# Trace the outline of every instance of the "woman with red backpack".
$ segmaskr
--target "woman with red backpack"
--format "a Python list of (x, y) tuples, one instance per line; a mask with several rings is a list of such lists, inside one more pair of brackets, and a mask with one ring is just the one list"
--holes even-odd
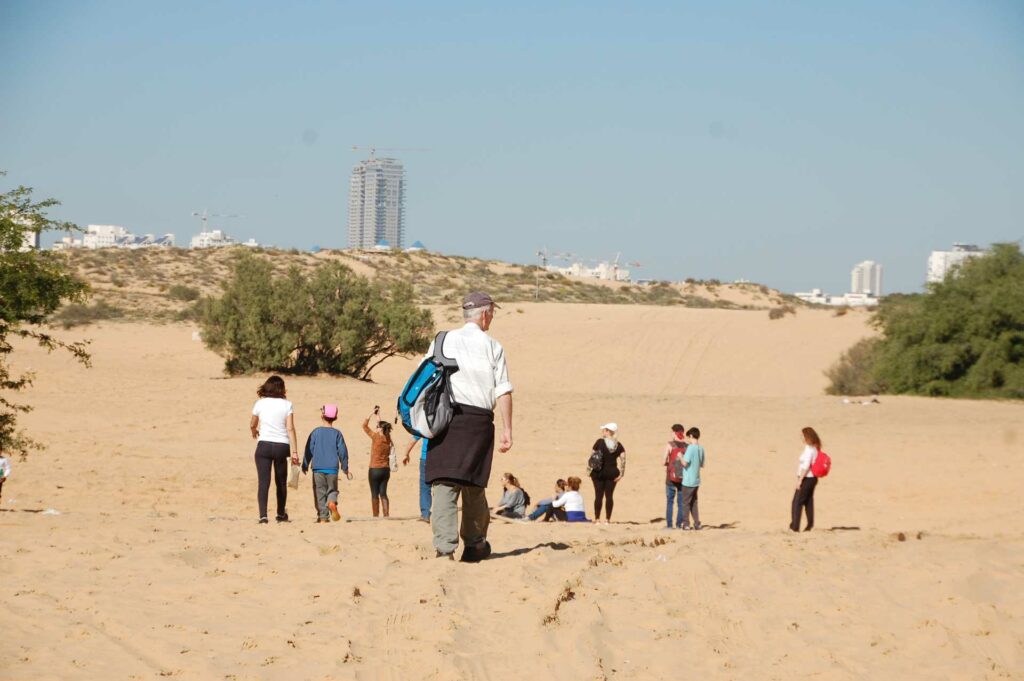
[(792, 502), (792, 509), (790, 529), (795, 532), (799, 532), (802, 512), (806, 509), (807, 524), (804, 531), (810, 531), (814, 524), (814, 492), (819, 478), (827, 474), (830, 462), (827, 455), (821, 451), (821, 439), (812, 427), (804, 427), (801, 432), (805, 446), (799, 460), (796, 487)]

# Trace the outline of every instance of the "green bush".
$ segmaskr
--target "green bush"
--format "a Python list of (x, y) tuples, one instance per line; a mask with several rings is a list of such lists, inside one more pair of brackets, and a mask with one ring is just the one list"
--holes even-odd
[(881, 387), (875, 379), (875, 371), (876, 350), (879, 342), (879, 338), (866, 338), (861, 340), (842, 354), (840, 358), (830, 369), (825, 372), (830, 381), (830, 385), (826, 389), (827, 393), (837, 395), (864, 395), (875, 394), (881, 391)]
[(123, 310), (104, 301), (99, 301), (92, 305), (88, 305), (80, 303), (72, 303), (63, 307), (53, 316), (53, 320), (65, 329), (86, 325), (100, 321), (120, 318), (124, 315)]
[(880, 341), (862, 349), (867, 354), (856, 361), (866, 373), (864, 380), (885, 392), (936, 396), (1024, 398), (1024, 255), (1017, 244), (996, 244), (988, 255), (967, 261), (942, 282), (930, 286), (927, 294), (915, 296), (890, 296), (883, 301), (873, 320), (882, 333)]
[(200, 321), (206, 345), (225, 357), (225, 369), (230, 374), (270, 371), (303, 374), (329, 373), (351, 375), (367, 380), (373, 368), (389, 357), (426, 351), (432, 337), (433, 323), (429, 312), (413, 305), (413, 290), (408, 284), (383, 285), (371, 282), (338, 263), (324, 263), (307, 277), (294, 265), (283, 275), (274, 275), (271, 263), (243, 253), (234, 263), (231, 279), (224, 284), (224, 294), (219, 298), (204, 298), (200, 303)]
[(783, 318), (787, 314), (796, 314), (795, 308), (791, 305), (786, 304), (769, 310), (768, 315), (770, 320), (775, 320)]
[(200, 291), (195, 288), (179, 284), (169, 287), (168, 296), (172, 299), (187, 302), (197, 301), (200, 296)]

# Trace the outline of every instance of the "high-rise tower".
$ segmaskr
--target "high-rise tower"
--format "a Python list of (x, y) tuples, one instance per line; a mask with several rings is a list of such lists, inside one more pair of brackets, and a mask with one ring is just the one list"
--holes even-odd
[(860, 294), (866, 294), (878, 297), (882, 296), (882, 265), (870, 260), (859, 263), (852, 269), (851, 276), (851, 293)]
[(390, 158), (376, 158), (371, 154), (370, 158), (361, 162), (353, 168), (350, 180), (348, 227), (348, 245), (352, 248), (370, 249), (385, 243), (391, 247), (401, 249), (404, 245), (404, 168), (398, 160)]

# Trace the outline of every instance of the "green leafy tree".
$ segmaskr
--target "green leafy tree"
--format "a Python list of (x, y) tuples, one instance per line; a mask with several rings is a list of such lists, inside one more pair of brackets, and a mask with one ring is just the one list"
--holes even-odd
[(995, 244), (988, 255), (966, 261), (939, 283), (931, 285), (925, 295), (902, 297), (883, 303), (873, 321), (883, 334), (878, 342), (860, 350), (855, 362), (869, 375), (857, 378), (832, 368), (846, 383), (876, 385), (885, 392), (943, 396), (1024, 398), (1024, 255), (1017, 244)]
[(42, 446), (17, 430), (17, 415), (31, 410), (30, 406), (13, 401), (10, 393), (24, 390), (32, 384), (32, 373), (11, 372), (10, 360), (14, 349), (11, 341), (16, 338), (27, 339), (51, 351), (58, 349), (67, 351), (87, 367), (90, 359), (84, 342), (65, 342), (46, 332), (46, 324), (52, 314), (65, 303), (83, 301), (88, 291), (87, 285), (72, 274), (58, 253), (23, 248), (26, 233), (39, 234), (46, 231), (66, 231), (77, 229), (73, 224), (48, 219), (45, 211), (60, 204), (54, 199), (32, 202), (32, 188), (20, 187), (0, 195), (0, 448), (26, 455), (30, 449)]
[(224, 284), (224, 293), (219, 299), (205, 298), (200, 303), (200, 318), (205, 344), (225, 358), (225, 369), (230, 375), (264, 371), (304, 374), (324, 373), (349, 375), (368, 380), (372, 370), (388, 357), (423, 352), (429, 346), (433, 325), (430, 312), (414, 306), (411, 287), (406, 284), (380, 285), (355, 274), (340, 263), (325, 263), (307, 277), (294, 265), (283, 276), (275, 276), (271, 262), (245, 253), (234, 262), (231, 279)]

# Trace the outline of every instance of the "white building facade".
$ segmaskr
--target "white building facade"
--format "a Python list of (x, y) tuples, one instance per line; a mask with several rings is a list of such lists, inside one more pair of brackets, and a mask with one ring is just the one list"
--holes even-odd
[[(228, 235), (222, 230), (201, 231), (198, 235), (193, 236), (190, 241), (190, 248), (195, 249), (214, 248), (218, 247), (231, 246), (237, 244), (236, 240)], [(259, 245), (254, 243), (253, 246)]]
[(930, 255), (928, 260), (927, 283), (941, 283), (953, 268), (972, 258), (985, 255), (986, 251), (973, 244), (954, 243), (951, 251), (933, 251)]
[(618, 267), (615, 263), (602, 262), (593, 267), (587, 267), (583, 263), (577, 262), (567, 267), (547, 266), (546, 270), (567, 276), (595, 279), (607, 281), (617, 281), (626, 282), (630, 281), (630, 271)]
[(855, 265), (851, 273), (851, 285), (850, 292), (854, 294), (862, 294), (870, 296), (878, 297), (882, 295), (882, 285), (883, 269), (881, 265), (871, 260), (867, 260)]
[(404, 212), (405, 184), (404, 167), (396, 159), (372, 157), (361, 162), (353, 169), (349, 184), (348, 242), (349, 248), (370, 249), (386, 243), (389, 248), (403, 249), (405, 235)]
[(53, 250), (60, 250), (80, 248), (94, 249), (111, 248), (132, 249), (156, 247), (162, 247), (169, 248), (175, 246), (175, 235), (170, 233), (158, 236), (153, 234), (135, 235), (125, 228), (117, 225), (87, 225), (85, 232), (80, 239), (69, 235), (61, 239), (53, 246)]

